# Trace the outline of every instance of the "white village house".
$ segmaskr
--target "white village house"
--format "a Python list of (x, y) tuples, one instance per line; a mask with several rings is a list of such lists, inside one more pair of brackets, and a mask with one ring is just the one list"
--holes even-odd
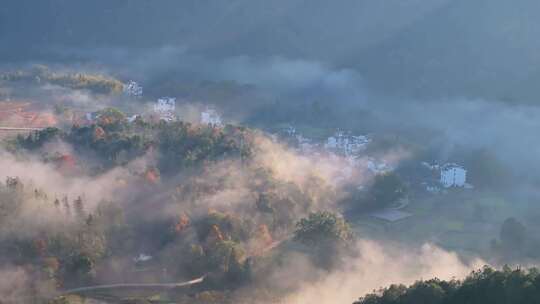
[(175, 114), (176, 102), (176, 98), (168, 97), (164, 97), (158, 99), (157, 103), (154, 104), (154, 112), (158, 115), (161, 120), (171, 121), (174, 120)]
[(125, 83), (123, 90), (125, 95), (130, 96), (137, 97), (141, 97), (143, 94), (143, 88), (137, 82), (133, 81), (129, 81), (126, 85)]
[(466, 177), (467, 171), (462, 167), (454, 163), (450, 163), (442, 166), (440, 173), (440, 181), (444, 188), (456, 187), (466, 187)]
[(201, 112), (201, 123), (204, 124), (220, 126), (222, 125), (222, 121), (220, 116), (217, 112), (217, 111), (211, 108), (207, 108), (205, 111)]

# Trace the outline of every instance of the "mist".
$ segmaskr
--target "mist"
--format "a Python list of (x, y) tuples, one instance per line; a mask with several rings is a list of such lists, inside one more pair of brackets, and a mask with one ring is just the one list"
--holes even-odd
[[(0, 101), (0, 127), (30, 127), (17, 124), (38, 114), (53, 117), (50, 128), (2, 134), (0, 152), (0, 243), (5, 244), (5, 258), (0, 259), (0, 276), (16, 278), (0, 281), (0, 296), (11, 302), (31, 294), (50, 299), (73, 287), (133, 281), (148, 283), (188, 280), (200, 277), (207, 281), (184, 294), (162, 293), (178, 301), (208, 303), (256, 299), (257, 303), (350, 303), (367, 294), (393, 284), (410, 285), (422, 279), (460, 280), (485, 265), (500, 268), (505, 264), (535, 266), (540, 260), (539, 162), (540, 144), (537, 134), (540, 127), (538, 54), (536, 2), (441, 0), (308, 2), (301, 0), (271, 2), (238, 0), (225, 3), (209, 1), (129, 1), (84, 3), (75, 1), (7, 1), (0, 9)], [(297, 238), (303, 219), (333, 213), (333, 224), (343, 220), (355, 239), (339, 239), (328, 257)], [(462, 186), (444, 188), (440, 182), (440, 169), (446, 164), (458, 164), (468, 175)], [(338, 136), (366, 138), (362, 147), (352, 152), (330, 147)], [(161, 119), (154, 108), (159, 97), (176, 98), (170, 119)], [(128, 81), (135, 81), (143, 87), (142, 96), (131, 96), (122, 90)], [(376, 214), (390, 210), (407, 216), (396, 221), (377, 218)], [(380, 204), (376, 195), (403, 192), (399, 200)], [(218, 114), (221, 122), (206, 124), (201, 116), (211, 110)], [(384, 176), (394, 178), (396, 189), (378, 189)]]
[(425, 244), (417, 249), (409, 250), (405, 248), (397, 248), (379, 243), (375, 241), (362, 240), (357, 244), (360, 257), (348, 262), (350, 268), (341, 272), (337, 272), (324, 275), (320, 281), (313, 284), (307, 284), (301, 287), (299, 291), (288, 297), (285, 303), (310, 303), (314, 301), (322, 303), (351, 303), (362, 295), (378, 290), (382, 286), (387, 286), (393, 284), (402, 284), (409, 285), (418, 280), (436, 277), (443, 280), (462, 279), (472, 271), (487, 264), (482, 260), (463, 261), (454, 253), (445, 251), (430, 244)]

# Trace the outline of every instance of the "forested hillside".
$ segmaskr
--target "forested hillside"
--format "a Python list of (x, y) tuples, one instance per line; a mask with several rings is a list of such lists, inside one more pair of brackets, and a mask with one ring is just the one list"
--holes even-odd
[(420, 303), (431, 304), (483, 304), (492, 303), (531, 304), (540, 302), (540, 272), (536, 269), (512, 269), (507, 267), (500, 271), (487, 267), (470, 274), (465, 280), (455, 280), (447, 281), (435, 279), (417, 282), (409, 287), (402, 285), (393, 285), (363, 297), (353, 304), (416, 304)]

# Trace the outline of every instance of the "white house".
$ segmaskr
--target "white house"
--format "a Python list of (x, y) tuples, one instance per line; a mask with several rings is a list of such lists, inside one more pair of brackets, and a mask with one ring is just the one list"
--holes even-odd
[(169, 121), (174, 120), (175, 112), (176, 98), (168, 97), (162, 97), (164, 98), (159, 98), (156, 104), (154, 104), (154, 112), (159, 115), (160, 119)]
[(440, 181), (442, 185), (446, 188), (455, 187), (464, 187), (466, 184), (466, 177), (467, 171), (462, 167), (453, 163), (443, 165), (441, 168), (440, 175)]
[(133, 257), (133, 261), (137, 263), (141, 262), (145, 262), (150, 261), (153, 257), (149, 255), (147, 255), (143, 253), (142, 253), (138, 256), (134, 258)]
[(164, 98), (159, 98), (157, 102), (154, 106), (154, 111), (159, 113), (162, 112), (174, 112), (175, 108), (176, 100), (176, 98), (168, 97), (162, 97)]
[(201, 123), (206, 124), (220, 126), (222, 125), (222, 121), (220, 116), (215, 110), (211, 108), (207, 108), (205, 111), (201, 112)]
[(136, 115), (133, 115), (127, 118), (127, 119), (129, 123), (133, 123), (140, 115), (134, 114)]
[(143, 95), (143, 88), (137, 82), (133, 81), (130, 81), (126, 84), (125, 84), (123, 89), (124, 93), (125, 94), (129, 96), (140, 97)]

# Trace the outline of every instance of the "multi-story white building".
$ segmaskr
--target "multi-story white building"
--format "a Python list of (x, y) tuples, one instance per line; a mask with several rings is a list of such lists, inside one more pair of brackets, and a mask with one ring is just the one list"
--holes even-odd
[(446, 164), (441, 167), (440, 176), (440, 181), (444, 188), (456, 187), (466, 187), (466, 177), (467, 171), (462, 167), (453, 163), (449, 163), (451, 164)]

